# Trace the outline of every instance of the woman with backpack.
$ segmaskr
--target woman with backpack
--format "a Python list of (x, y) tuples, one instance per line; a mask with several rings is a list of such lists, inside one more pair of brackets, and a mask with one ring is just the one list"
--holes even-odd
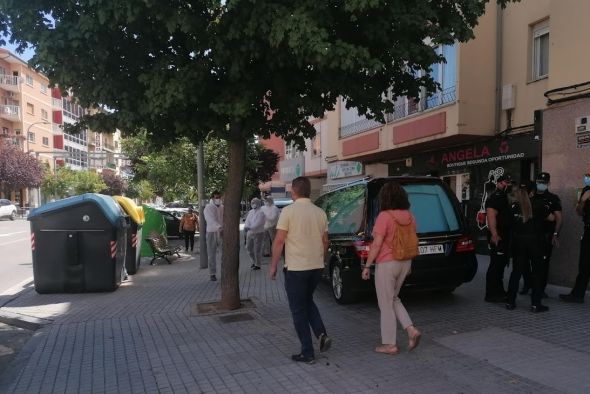
[(373, 240), (362, 274), (362, 279), (369, 280), (371, 276), (370, 268), (375, 262), (375, 284), (380, 312), (382, 345), (376, 347), (375, 352), (393, 355), (399, 352), (396, 342), (397, 319), (408, 334), (408, 350), (413, 350), (419, 343), (421, 333), (413, 324), (407, 312), (398, 295), (406, 277), (411, 271), (411, 259), (418, 254), (418, 239), (416, 235), (416, 223), (415, 219), (409, 210), (410, 206), (407, 193), (399, 183), (391, 181), (384, 184), (379, 193), (380, 212), (376, 219), (372, 232)]

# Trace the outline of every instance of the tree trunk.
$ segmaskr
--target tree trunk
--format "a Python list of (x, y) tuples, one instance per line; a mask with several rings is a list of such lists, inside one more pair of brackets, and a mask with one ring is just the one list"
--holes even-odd
[(241, 130), (236, 126), (237, 130), (232, 130), (232, 134), (236, 138), (229, 141), (229, 157), (228, 182), (224, 197), (223, 238), (223, 248), (221, 268), (221, 308), (226, 309), (236, 309), (240, 307), (239, 277), (239, 262), (240, 240), (239, 232), (240, 212), (240, 206), (244, 180), (245, 168), (246, 142), (241, 136)]

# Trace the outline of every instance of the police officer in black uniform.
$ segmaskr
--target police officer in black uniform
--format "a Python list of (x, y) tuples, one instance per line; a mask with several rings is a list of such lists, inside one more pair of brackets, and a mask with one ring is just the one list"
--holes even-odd
[(549, 269), (549, 265), (553, 247), (559, 245), (558, 237), (562, 226), (562, 208), (560, 198), (555, 194), (551, 193), (548, 189), (550, 181), (550, 174), (546, 172), (540, 172), (536, 179), (536, 192), (532, 199), (534, 203), (539, 206), (544, 205), (553, 216), (555, 220), (543, 220), (543, 237), (542, 241), (544, 258), (542, 266), (543, 272), (542, 290), (544, 294), (547, 283)]
[(496, 182), (496, 189), (487, 199), (485, 204), (488, 227), (488, 245), (490, 252), (490, 263), (486, 275), (486, 285), (485, 302), (506, 302), (506, 294), (503, 283), (504, 271), (509, 261), (511, 212), (507, 194), (507, 190), (512, 181), (511, 175), (507, 174), (500, 175)]
[(516, 308), (516, 299), (521, 273), (525, 270), (531, 271), (530, 282), (532, 288), (531, 303), (531, 312), (546, 312), (549, 308), (541, 303), (543, 292), (544, 268), (544, 249), (543, 240), (545, 220), (554, 220), (554, 216), (540, 199), (532, 200), (536, 190), (535, 182), (527, 181), (520, 183), (515, 202), (510, 206), (513, 220), (511, 227), (512, 233), (513, 267), (509, 282), (506, 308), (512, 310)]
[(561, 300), (566, 302), (583, 303), (586, 290), (588, 286), (588, 282), (590, 278), (590, 191), (590, 167), (584, 175), (584, 182), (585, 186), (582, 191), (580, 198), (576, 205), (576, 212), (583, 218), (584, 226), (584, 232), (580, 242), (579, 269), (575, 284), (573, 288), (569, 294), (559, 294)]

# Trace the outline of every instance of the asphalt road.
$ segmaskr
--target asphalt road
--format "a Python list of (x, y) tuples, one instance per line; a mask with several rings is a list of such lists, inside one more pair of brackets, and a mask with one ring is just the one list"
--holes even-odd
[(5, 219), (0, 219), (0, 294), (30, 278), (33, 276), (32, 263), (32, 257), (30, 245), (30, 227), (29, 222), (24, 219), (19, 219), (12, 221)]

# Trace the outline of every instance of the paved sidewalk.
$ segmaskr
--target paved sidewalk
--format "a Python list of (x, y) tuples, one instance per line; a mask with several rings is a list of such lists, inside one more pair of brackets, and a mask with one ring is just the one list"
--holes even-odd
[[(528, 300), (520, 296), (517, 310), (507, 311), (501, 305), (483, 303), (483, 279), (488, 259), (481, 257), (477, 279), (457, 289), (453, 296), (430, 293), (406, 296), (404, 301), (414, 322), (423, 332), (423, 342), (415, 351), (392, 356), (377, 355), (372, 350), (380, 341), (378, 308), (373, 298), (348, 306), (340, 306), (333, 301), (328, 284), (320, 284), (316, 299), (333, 342), (331, 351), (319, 355), (316, 365), (301, 365), (291, 361), (289, 356), (299, 350), (289, 313), (281, 274), (276, 282), (267, 279), (268, 264), (259, 271), (250, 271), (246, 254), (242, 253), (240, 275), (241, 297), (252, 299), (257, 307), (223, 315), (198, 316), (195, 312), (197, 303), (219, 300), (221, 282), (209, 282), (208, 270), (199, 270), (198, 256), (184, 256), (169, 265), (148, 266), (145, 258), (137, 275), (113, 293), (38, 295), (30, 285), (0, 311), (34, 318), (40, 323), (51, 321), (39, 329), (0, 378), (0, 392), (15, 393), (447, 393), (590, 393), (590, 303), (579, 305), (564, 304), (556, 300), (558, 288), (549, 288), (549, 313), (536, 315), (528, 311)], [(398, 334), (400, 348), (406, 349), (407, 341), (401, 328)]]

